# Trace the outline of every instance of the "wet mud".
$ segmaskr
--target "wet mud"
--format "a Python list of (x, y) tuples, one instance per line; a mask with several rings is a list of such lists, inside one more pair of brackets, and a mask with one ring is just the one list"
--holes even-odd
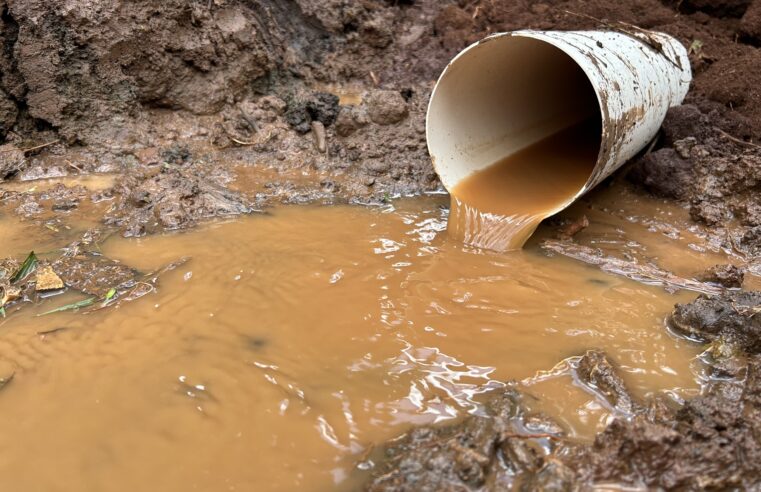
[[(520, 28), (553, 29), (609, 28), (619, 21), (673, 34), (689, 48), (695, 79), (685, 107), (672, 111), (659, 143), (631, 175), (652, 192), (689, 201), (694, 219), (717, 225), (734, 218), (749, 228), (759, 226), (758, 208), (752, 198), (759, 167), (758, 148), (752, 142), (761, 136), (758, 57), (757, 2), (743, 2), (732, 8), (716, 8), (699, 3), (645, 1), (629, 5), (613, 5), (606, 2), (431, 2), (258, 1), (246, 6), (224, 0), (209, 2), (119, 2), (106, 6), (4, 0), (1, 4), (2, 77), (0, 81), (0, 179), (22, 180), (111, 172), (125, 177), (122, 184), (109, 191), (119, 210), (101, 215), (105, 222), (119, 225), (127, 235), (193, 226), (205, 218), (238, 214), (280, 202), (379, 202), (386, 197), (435, 190), (441, 186), (430, 164), (425, 146), (424, 114), (432, 83), (455, 52), (489, 33)], [(268, 187), (253, 204), (229, 190), (239, 166), (263, 171), (256, 187)], [(184, 206), (144, 206), (141, 186), (179, 193)], [(187, 168), (166, 179), (146, 177), (165, 165)], [(30, 216), (40, 211), (33, 193), (17, 213)], [(278, 173), (280, 179), (268, 179), (268, 170)], [(117, 33), (109, 25), (124, 26)]]
[[(536, 411), (535, 386), (502, 380), (480, 415), (457, 414), (460, 424), (418, 427), (384, 446), (385, 433), (373, 434), (375, 455), (358, 463), (353, 486), (373, 490), (582, 489), (593, 483), (686, 490), (759, 488), (761, 357), (759, 350), (759, 276), (761, 272), (761, 146), (761, 2), (583, 1), (303, 1), (169, 1), (109, 2), (0, 0), (0, 258), (0, 286), (7, 315), (39, 311), (41, 301), (97, 299), (87, 310), (106, 304), (112, 288), (118, 301), (156, 293), (158, 275), (179, 258), (162, 257), (163, 265), (122, 262), (98, 249), (107, 236), (137, 237), (201, 226), (210, 221), (252, 214), (263, 220), (274, 205), (316, 203), (386, 206), (401, 196), (442, 191), (426, 151), (424, 115), (433, 82), (455, 52), (490, 33), (504, 30), (612, 28), (622, 22), (671, 33), (688, 47), (695, 79), (684, 105), (671, 110), (654, 144), (561, 217), (548, 220), (542, 243), (529, 243), (549, 259), (581, 262), (599, 285), (631, 281), (682, 296), (671, 314), (659, 303), (662, 336), (673, 336), (701, 353), (701, 392), (661, 399), (630, 387), (620, 353), (589, 345), (555, 359), (567, 379), (561, 386), (580, 388), (613, 418), (586, 425), (586, 439), (557, 413)], [(41, 254), (37, 272), (11, 283), (29, 248), (29, 236)], [(45, 348), (15, 349), (23, 368)], [(18, 375), (2, 366), (0, 389), (19, 384)], [(682, 207), (658, 209), (650, 194)], [(253, 348), (268, 344), (258, 333), (247, 338)], [(54, 337), (62, 327), (55, 323), (39, 328)], [(635, 208), (620, 204), (626, 199), (642, 200)]]
[[(588, 445), (567, 438), (558, 424), (542, 416), (538, 427), (525, 426), (525, 411), (518, 402), (520, 397), (511, 388), (493, 398), (488, 415), (470, 417), (458, 425), (415, 429), (387, 447), (385, 464), (367, 486), (367, 490), (582, 490), (592, 485), (674, 490), (755, 490), (761, 483), (759, 461), (761, 457), (759, 383), (761, 364), (758, 349), (749, 339), (757, 341), (759, 325), (755, 314), (761, 312), (761, 293), (749, 292), (711, 298), (703, 295), (694, 302), (677, 306), (670, 318), (672, 325), (688, 336), (731, 344), (738, 351), (733, 353), (714, 352), (708, 363), (714, 374), (707, 382), (702, 395), (685, 402), (683, 406), (657, 399), (639, 401), (630, 394), (614, 365), (604, 353), (592, 350), (580, 357), (575, 370), (579, 383), (593, 390), (620, 414)], [(733, 361), (731, 371), (724, 366), (731, 357), (742, 357), (742, 362)]]

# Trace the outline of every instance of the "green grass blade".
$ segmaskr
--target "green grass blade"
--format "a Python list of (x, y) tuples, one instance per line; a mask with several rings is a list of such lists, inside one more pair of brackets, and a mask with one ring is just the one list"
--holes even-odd
[(19, 268), (10, 279), (10, 283), (14, 284), (21, 280), (25, 278), (35, 269), (38, 262), (38, 259), (33, 250), (27, 257)]
[(59, 312), (67, 311), (89, 306), (93, 304), (97, 298), (95, 296), (90, 298), (73, 303), (65, 305), (43, 313), (36, 315), (39, 316), (43, 316)]

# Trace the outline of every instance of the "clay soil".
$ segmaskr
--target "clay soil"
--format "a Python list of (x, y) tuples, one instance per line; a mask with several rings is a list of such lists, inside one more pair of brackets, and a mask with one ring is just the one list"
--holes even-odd
[[(683, 106), (671, 110), (655, 146), (616, 174), (635, 190), (676, 200), (689, 209), (692, 219), (712, 232), (720, 246), (752, 261), (761, 254), (761, 54), (761, 0), (512, 1), (362, 0), (153, 0), (94, 2), (78, 0), (0, 0), (0, 182), (21, 183), (31, 180), (105, 174), (115, 177), (112, 184), (96, 191), (77, 185), (3, 187), (0, 191), (0, 213), (17, 215), (40, 226), (64, 225), (78, 209), (88, 210), (100, 228), (130, 237), (190, 227), (200, 221), (260, 211), (279, 203), (375, 203), (441, 188), (425, 150), (424, 112), (434, 81), (449, 59), (459, 50), (490, 33), (518, 29), (614, 29), (631, 24), (672, 34), (689, 48), (695, 80)], [(464, 422), (460, 428), (422, 429), (391, 446), (389, 463), (381, 465), (369, 487), (375, 490), (440, 490), (499, 489), (506, 472), (515, 486), (567, 489), (605, 482), (671, 489), (752, 488), (760, 487), (761, 419), (758, 415), (759, 299), (757, 294), (732, 294), (742, 296), (706, 298), (676, 309), (670, 318), (673, 329), (715, 347), (717, 383), (709, 385), (705, 395), (677, 409), (630, 399), (603, 353), (584, 354), (590, 368), (579, 377), (628, 410), (589, 446), (565, 442), (546, 427), (537, 433), (554, 448), (548, 455), (511, 436), (521, 411), (520, 395), (512, 390), (496, 398), (492, 419)], [(731, 266), (707, 274), (736, 285)]]

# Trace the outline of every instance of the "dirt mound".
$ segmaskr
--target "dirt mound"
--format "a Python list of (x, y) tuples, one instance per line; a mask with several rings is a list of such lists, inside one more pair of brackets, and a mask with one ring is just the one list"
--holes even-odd
[(691, 216), (696, 220), (711, 225), (723, 225), (735, 218), (748, 227), (761, 226), (761, 204), (758, 199), (758, 192), (761, 181), (761, 147), (737, 139), (718, 126), (721, 116), (715, 112), (705, 114), (696, 105), (685, 105), (671, 110), (664, 123), (662, 143), (663, 147), (646, 155), (634, 163), (628, 175), (632, 181), (642, 184), (648, 191), (664, 197), (682, 199), (689, 203)]

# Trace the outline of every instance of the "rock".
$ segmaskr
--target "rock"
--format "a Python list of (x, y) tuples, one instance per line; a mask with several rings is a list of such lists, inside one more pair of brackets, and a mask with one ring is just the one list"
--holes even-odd
[(8, 144), (0, 146), (0, 182), (20, 171), (25, 167), (26, 163), (24, 152), (19, 149), (13, 144)]
[(64, 288), (64, 282), (54, 271), (50, 265), (44, 265), (38, 267), (36, 271), (35, 290), (39, 292), (42, 291), (58, 290)]
[(157, 147), (150, 147), (146, 148), (139, 149), (133, 152), (134, 156), (140, 164), (146, 166), (159, 164), (161, 160), (161, 153)]
[(562, 225), (558, 230), (556, 234), (556, 238), (563, 240), (568, 240), (572, 239), (575, 235), (589, 226), (589, 221), (585, 214), (575, 220), (571, 220)]
[(293, 98), (288, 102), (284, 117), (287, 123), (295, 130), (300, 133), (306, 133), (310, 131), (312, 121), (320, 121), (326, 128), (334, 123), (339, 113), (339, 100), (338, 96), (329, 93), (317, 92), (305, 99)]
[(306, 106), (312, 120), (320, 121), (326, 127), (331, 126), (335, 121), (339, 112), (339, 97), (329, 93), (319, 92), (314, 94), (307, 102)]
[(573, 370), (575, 378), (580, 384), (597, 395), (612, 408), (627, 416), (630, 416), (642, 410), (641, 406), (635, 402), (617, 370), (604, 352), (597, 350), (589, 350), (577, 362)]
[(725, 265), (716, 265), (709, 268), (699, 276), (700, 280), (717, 284), (730, 288), (741, 288), (744, 278), (745, 271), (742, 269), (730, 264)]
[(380, 125), (389, 125), (401, 122), (408, 114), (408, 107), (406, 102), (400, 93), (396, 91), (384, 90), (378, 90), (372, 92), (367, 99), (367, 103), (368, 115), (373, 122)]
[(691, 151), (696, 146), (697, 140), (693, 137), (687, 137), (682, 139), (675, 141), (673, 145), (675, 151), (684, 159), (689, 159), (691, 156)]
[(276, 96), (272, 95), (268, 95), (259, 99), (258, 102), (259, 106), (263, 109), (270, 110), (274, 112), (278, 115), (283, 114), (287, 107), (287, 103), (282, 99)]
[(319, 121), (312, 121), (311, 125), (312, 131), (313, 136), (316, 149), (321, 153), (325, 153), (327, 149), (326, 137), (326, 133), (324, 125)]
[(702, 294), (693, 302), (685, 304), (677, 304), (669, 319), (670, 325), (677, 331), (691, 338), (706, 342), (713, 342), (726, 344), (751, 354), (761, 354), (761, 296), (761, 292), (755, 291), (747, 292), (730, 292), (720, 296), (710, 296)]
[(7, 304), (20, 299), (23, 293), (20, 287), (15, 286), (6, 285), (0, 285), (0, 307), (4, 306)]
[(680, 199), (688, 196), (695, 180), (692, 161), (684, 159), (673, 148), (665, 148), (649, 153), (637, 161), (628, 172), (627, 177), (630, 181), (640, 184), (651, 193), (664, 197)]
[(284, 115), (285, 121), (297, 132), (303, 134), (308, 133), (311, 128), (311, 118), (304, 102), (294, 101), (289, 103)]
[(340, 136), (347, 137), (355, 133), (359, 129), (367, 125), (368, 123), (368, 118), (362, 111), (357, 108), (345, 106), (340, 109), (335, 125), (336, 133)]

